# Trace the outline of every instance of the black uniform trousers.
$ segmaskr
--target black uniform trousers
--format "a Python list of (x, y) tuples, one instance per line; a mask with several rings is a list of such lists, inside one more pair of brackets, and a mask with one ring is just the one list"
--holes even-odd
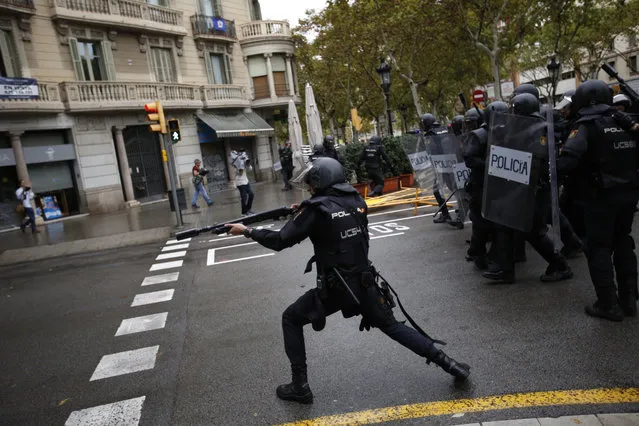
[[(585, 248), (591, 279), (595, 288), (599, 304), (604, 308), (614, 306), (618, 301), (622, 306), (626, 303), (634, 302), (637, 298), (637, 260), (634, 252), (635, 244), (630, 234), (636, 205), (639, 199), (639, 189), (623, 189), (599, 190), (595, 196), (584, 199), (584, 220), (586, 231)], [(617, 288), (615, 288), (614, 277), (616, 271)]]
[(349, 286), (360, 302), (359, 308), (346, 291), (339, 288), (330, 289), (326, 298), (319, 300), (317, 288), (309, 290), (285, 310), (282, 317), (282, 322), (285, 350), (292, 366), (306, 367), (306, 356), (303, 327), (311, 322), (316, 316), (318, 308), (316, 304), (321, 303), (326, 317), (342, 310), (352, 315), (362, 314), (368, 324), (378, 328), (389, 337), (421, 356), (431, 359), (439, 352), (431, 340), (421, 334), (414, 329), (395, 319), (391, 308), (384, 304), (379, 303), (380, 291), (374, 286), (365, 289), (358, 283), (345, 277), (349, 283)]
[(284, 189), (291, 189), (292, 187), (290, 183), (290, 180), (292, 176), (293, 172), (293, 167), (282, 167), (281, 171), (284, 183)]
[(469, 215), (472, 222), (472, 232), (468, 254), (471, 256), (480, 256), (482, 257), (486, 255), (486, 246), (490, 239), (493, 224), (482, 216), (481, 212), (483, 191), (482, 187), (475, 188), (475, 183), (470, 192), (470, 203), (469, 207), (470, 211)]
[(381, 168), (370, 168), (366, 168), (368, 175), (375, 185), (373, 189), (369, 195), (381, 195), (383, 191), (384, 183), (384, 177), (380, 169)]
[[(540, 189), (536, 195), (535, 206), (535, 212), (531, 231), (527, 233), (520, 233), (524, 240), (529, 242), (534, 249), (548, 262), (551, 268), (564, 269), (567, 265), (563, 256), (555, 252), (552, 240), (548, 237), (546, 221), (550, 194), (548, 189)], [(502, 270), (508, 273), (514, 273), (515, 256), (518, 251), (521, 254), (523, 247), (517, 248), (517, 240), (519, 232), (499, 225), (496, 235), (496, 242), (499, 247), (497, 259), (497, 263)]]

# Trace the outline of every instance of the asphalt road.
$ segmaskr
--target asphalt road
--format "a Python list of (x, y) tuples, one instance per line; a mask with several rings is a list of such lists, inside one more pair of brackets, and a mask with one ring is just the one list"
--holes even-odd
[[(394, 285), (410, 314), (430, 334), (449, 343), (443, 348), (449, 355), (472, 366), (472, 381), (456, 388), (450, 376), (376, 331), (358, 332), (359, 318), (345, 319), (338, 313), (329, 318), (323, 332), (306, 331), (310, 384), (315, 396), (315, 404), (304, 406), (277, 400), (274, 387), (291, 379), (282, 341), (281, 312), (314, 284), (314, 274), (302, 275), (313, 248), (308, 241), (278, 254), (240, 237), (202, 235), (188, 242), (188, 247), (173, 249), (176, 244), (153, 244), (0, 269), (0, 339), (0, 418), (2, 424), (82, 424), (78, 419), (141, 415), (140, 425), (204, 425), (275, 424), (392, 406), (526, 392), (578, 389), (639, 387), (639, 319), (630, 319), (618, 324), (586, 317), (582, 308), (595, 298), (583, 257), (571, 261), (575, 279), (547, 285), (538, 281), (545, 268), (543, 260), (528, 246), (528, 262), (518, 265), (516, 285), (489, 285), (463, 257), (471, 227), (458, 231), (448, 226), (433, 224), (427, 207), (414, 217), (411, 210), (369, 216), (372, 240), (370, 257), (381, 273)], [(604, 412), (638, 412), (639, 404), (547, 406), (405, 420), (403, 424), (457, 424), (491, 420)], [(152, 330), (122, 335), (124, 319), (167, 313), (164, 323)], [(106, 366), (104, 356), (134, 350), (145, 352)], [(118, 405), (90, 411), (94, 407), (134, 399), (137, 409)], [(159, 302), (147, 304), (135, 295), (156, 292)], [(165, 282), (151, 283), (146, 277), (174, 275)], [(159, 264), (182, 261), (168, 269), (149, 271)], [(178, 253), (175, 258), (156, 260), (157, 255)], [(283, 222), (265, 224), (276, 230)], [(147, 319), (145, 328), (156, 322)]]

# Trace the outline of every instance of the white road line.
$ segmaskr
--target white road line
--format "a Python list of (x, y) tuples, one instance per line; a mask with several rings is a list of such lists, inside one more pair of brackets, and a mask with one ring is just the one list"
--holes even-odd
[(219, 250), (226, 249), (230, 248), (239, 247), (258, 244), (257, 242), (248, 242), (250, 243), (246, 243), (234, 245), (225, 246), (213, 249), (215, 250)]
[(115, 402), (72, 412), (65, 423), (65, 426), (97, 425), (112, 426), (134, 426), (139, 424), (143, 404), (145, 396), (136, 398)]
[(186, 255), (187, 251), (176, 251), (174, 252), (166, 253), (158, 255), (155, 260), (157, 260), (156, 261), (169, 259), (183, 257)]
[(159, 329), (164, 328), (166, 323), (168, 312), (160, 313), (137, 317), (123, 320), (114, 336), (118, 336)]
[(164, 283), (177, 281), (179, 276), (179, 272), (173, 272), (167, 274), (151, 276), (149, 277), (145, 277), (141, 285), (141, 286), (145, 286)]
[(404, 235), (404, 232), (399, 232), (401, 233), (388, 234), (379, 236), (371, 237), (370, 240), (378, 239), (382, 238), (391, 237), (395, 236)]
[(189, 243), (185, 243), (187, 244), (181, 244), (171, 245), (167, 246), (162, 249), (162, 252), (166, 252), (176, 250), (181, 250), (186, 249), (189, 247)]
[[(208, 242), (215, 242), (227, 240), (240, 238), (244, 237), (243, 235), (239, 235), (237, 236), (233, 236), (220, 238), (208, 240)], [(202, 241), (203, 244), (206, 241)]]
[(183, 260), (178, 260), (180, 261), (174, 261), (170, 262), (160, 263), (152, 265), (150, 269), (149, 270), (150, 272), (155, 271), (173, 268), (180, 267), (183, 265)]
[(157, 344), (156, 346), (149, 347), (107, 355), (103, 356), (95, 370), (90, 380), (91, 381), (147, 370), (154, 368), (156, 358), (159, 347)]
[(216, 262), (215, 263), (214, 256), (213, 257), (213, 263), (208, 263), (209, 259), (207, 259), (207, 266), (216, 265), (235, 262), (248, 260), (265, 257), (272, 256), (276, 255), (273, 253), (268, 253), (266, 254), (258, 255), (247, 257), (241, 258), (222, 261)]
[(170, 240), (165, 243), (169, 245), (173, 244), (182, 243), (183, 243), (191, 241), (191, 238), (185, 238), (187, 239), (179, 240)]
[(169, 301), (173, 298), (174, 289), (168, 289), (154, 292), (139, 294), (135, 296), (131, 306), (132, 307)]

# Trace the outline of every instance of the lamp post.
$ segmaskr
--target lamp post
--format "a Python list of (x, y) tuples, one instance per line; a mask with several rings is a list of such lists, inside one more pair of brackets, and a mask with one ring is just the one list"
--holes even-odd
[(547, 64), (547, 68), (552, 87), (551, 94), (551, 102), (549, 102), (549, 106), (553, 106), (554, 108), (555, 102), (556, 90), (559, 80), (560, 82), (561, 64), (555, 60), (557, 59), (554, 54)]
[(380, 77), (381, 86), (384, 92), (386, 104), (388, 125), (389, 136), (393, 135), (391, 116), (391, 109), (390, 105), (389, 92), (391, 84), (391, 68), (390, 64), (386, 63), (386, 59), (382, 59), (380, 66), (376, 70)]

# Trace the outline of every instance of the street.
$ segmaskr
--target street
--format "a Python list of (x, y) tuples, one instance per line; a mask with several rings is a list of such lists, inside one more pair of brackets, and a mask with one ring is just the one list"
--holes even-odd
[[(595, 299), (584, 256), (569, 261), (576, 275), (572, 280), (549, 284), (538, 281), (547, 265), (529, 246), (527, 263), (518, 264), (516, 285), (490, 285), (464, 258), (471, 225), (460, 232), (445, 224), (432, 224), (433, 207), (424, 207), (414, 217), (412, 207), (368, 215), (371, 238), (370, 258), (384, 277), (394, 286), (408, 312), (427, 333), (448, 343), (443, 349), (452, 357), (472, 366), (470, 381), (456, 388), (450, 375), (387, 338), (378, 330), (359, 332), (359, 317), (344, 320), (339, 312), (328, 319), (325, 330), (317, 333), (305, 327), (310, 385), (316, 400), (309, 406), (277, 400), (275, 386), (290, 381), (290, 370), (282, 343), (281, 314), (286, 307), (315, 284), (314, 273), (302, 274), (313, 249), (309, 241), (276, 254), (245, 238), (207, 234), (180, 243), (175, 240), (0, 268), (0, 336), (4, 346), (0, 358), (0, 411), (3, 424), (88, 424), (106, 419), (144, 425), (260, 425), (285, 423), (409, 404), (477, 398), (516, 393), (639, 387), (639, 329), (635, 317), (616, 323), (590, 318), (583, 313), (584, 306)], [(481, 421), (588, 413), (639, 412), (639, 403), (576, 404), (576, 400), (543, 406), (501, 407), (429, 417), (407, 416), (397, 424), (464, 424)], [(284, 222), (275, 221), (261, 225), (278, 230)], [(404, 319), (398, 308), (395, 317)]]

